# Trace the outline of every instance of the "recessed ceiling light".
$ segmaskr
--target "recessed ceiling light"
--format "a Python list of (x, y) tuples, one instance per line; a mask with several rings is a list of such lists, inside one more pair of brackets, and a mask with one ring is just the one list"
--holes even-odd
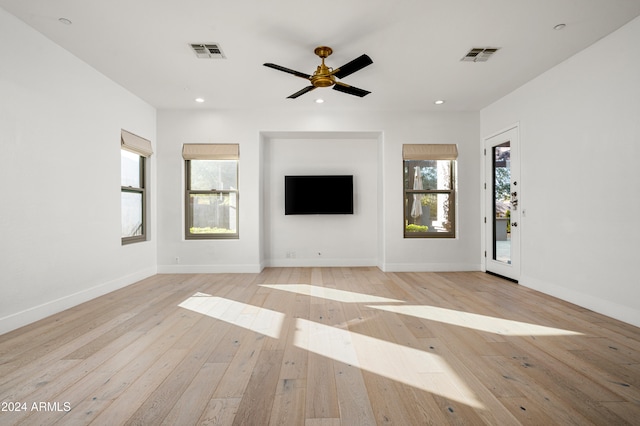
[(58, 19), (59, 22), (66, 25), (71, 25), (72, 23), (72, 21), (66, 18), (61, 17), (61, 18)]
[(199, 97), (195, 99), (195, 102), (202, 103), (205, 101), (203, 98)]
[(556, 25), (552, 28), (555, 30), (561, 30), (565, 28), (567, 24), (561, 23)]
[(433, 102), (435, 103), (433, 104), (440, 105), (445, 103), (445, 101), (443, 100), (437, 100)]
[(325, 100), (318, 98), (320, 99), (316, 99), (315, 102), (316, 103), (320, 104), (325, 102), (323, 101)]

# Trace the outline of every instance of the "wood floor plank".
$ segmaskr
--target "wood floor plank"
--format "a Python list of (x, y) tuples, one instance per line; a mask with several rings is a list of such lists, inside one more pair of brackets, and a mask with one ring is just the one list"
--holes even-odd
[[(333, 364), (333, 368), (335, 376), (337, 395), (341, 419), (344, 424), (363, 425), (375, 424), (375, 418), (371, 402), (362, 373), (361, 369), (351, 364), (336, 360)], [(349, 327), (345, 307), (354, 305), (350, 303), (343, 303), (335, 305), (335, 321), (341, 329), (348, 333)], [(353, 290), (363, 291), (362, 287), (357, 287)], [(336, 281), (337, 286), (341, 285), (340, 281)]]
[[(333, 361), (330, 359), (309, 351), (307, 359), (307, 365), (306, 414), (307, 418), (335, 418), (340, 417)], [(327, 302), (323, 301), (313, 301), (312, 299), (310, 309), (310, 319), (319, 323), (328, 323), (332, 321), (331, 312)], [(304, 336), (308, 339), (317, 338), (314, 336)]]
[[(175, 351), (176, 344), (199, 320), (195, 314), (185, 317), (175, 315), (175, 321), (167, 321), (163, 327), (157, 327), (154, 332), (139, 338), (135, 344), (120, 352), (98, 367), (92, 375), (87, 375), (57, 396), (57, 398), (76, 401), (73, 410), (64, 416), (63, 423), (69, 423), (87, 424), (102, 413), (101, 412), (123, 397), (127, 392), (131, 392), (131, 386), (144, 388), (145, 381), (138, 381), (142, 372), (149, 375), (148, 371), (170, 351)], [(155, 388), (149, 389), (145, 388), (145, 392), (158, 392), (159, 385)], [(124, 415), (125, 411), (121, 410), (120, 415)], [(165, 368), (169, 368), (169, 364), (165, 364)], [(182, 362), (178, 359), (172, 362)], [(135, 396), (140, 398), (142, 393)], [(119, 406), (116, 403), (114, 410)]]
[(159, 424), (168, 414), (195, 378), (201, 371), (206, 361), (219, 342), (215, 335), (216, 331), (215, 321), (205, 317), (200, 319), (197, 324), (174, 345), (172, 349), (184, 349), (188, 351), (187, 355), (177, 364), (171, 375), (156, 388), (136, 411), (129, 420), (133, 424)]
[(179, 394), (179, 398), (165, 417), (160, 424), (168, 426), (197, 424), (198, 420), (202, 415), (210, 401), (213, 393), (229, 364), (224, 364), (204, 363), (183, 393)]
[(305, 423), (305, 426), (341, 426), (342, 424), (341, 419), (339, 418), (315, 418), (311, 419), (306, 419)]
[(403, 384), (370, 372), (364, 371), (363, 375), (377, 424), (428, 424), (439, 425), (448, 423), (449, 419), (436, 403), (432, 395), (422, 390), (413, 389)]
[(638, 424), (638, 405), (640, 402), (637, 401), (633, 402), (604, 402), (600, 404), (606, 408), (620, 418), (619, 424), (625, 424), (625, 422), (630, 425), (634, 425)]
[(226, 371), (214, 393), (214, 399), (242, 398), (248, 382), (258, 361), (259, 357), (265, 337), (249, 330), (240, 330), (232, 328), (229, 332), (231, 337), (226, 339), (226, 342), (232, 342), (232, 344), (237, 350), (232, 358)]
[(338, 400), (332, 361), (317, 354), (310, 353), (308, 357), (308, 369), (306, 395), (306, 414), (307, 418), (335, 418), (340, 417)]
[[(540, 406), (530, 399), (525, 397), (501, 397), (499, 399), (504, 405), (513, 415), (521, 425), (533, 425), (531, 426), (543, 425), (564, 424), (567, 419), (551, 418), (544, 408)], [(575, 419), (571, 419), (572, 424), (581, 425), (585, 425), (586, 419)]]
[(305, 410), (306, 388), (306, 379), (279, 379), (277, 389), (273, 401), (271, 416), (269, 420), (269, 425), (301, 425), (305, 424)]
[[(24, 396), (34, 391), (37, 386), (41, 386), (53, 380), (66, 369), (62, 368), (61, 370), (48, 368), (54, 363), (60, 366), (77, 364), (76, 360), (68, 358), (68, 354), (83, 346), (94, 339), (95, 333), (100, 334), (105, 333), (130, 318), (133, 314), (122, 314), (94, 329), (91, 333), (87, 333), (71, 341), (64, 343), (39, 358), (33, 358), (31, 362), (24, 364), (23, 368), (14, 365), (11, 371), (2, 375), (2, 384), (0, 387), (0, 400), (5, 401), (18, 400)], [(70, 362), (63, 362), (59, 360), (66, 360)], [(34, 379), (34, 375), (40, 375)]]
[(0, 336), (0, 402), (24, 401), (29, 411), (0, 413), (0, 424), (81, 424), (324, 425), (523, 424), (634, 425), (640, 417), (640, 329), (482, 272), (385, 272), (373, 267), (268, 268), (257, 274), (160, 274), (9, 333)]
[(375, 424), (375, 417), (365, 381), (361, 370), (355, 366), (335, 361), (333, 366), (336, 377), (336, 381), (337, 397), (341, 419), (344, 424), (362, 424), (366, 425), (371, 424)]
[(198, 425), (209, 426), (216, 426), (231, 425), (235, 417), (241, 398), (215, 398), (210, 400), (208, 404), (197, 423)]
[[(560, 395), (557, 395), (557, 390), (552, 381), (546, 380), (539, 384), (535, 378), (530, 375), (533, 370), (524, 366), (519, 362), (513, 362), (513, 359), (508, 357), (487, 357), (486, 360), (496, 363), (490, 368), (501, 373), (505, 381), (516, 387), (523, 397), (514, 396), (505, 398), (508, 400), (511, 398), (520, 398), (520, 404), (522, 412), (528, 410), (530, 405), (533, 407), (532, 411), (547, 413), (553, 417), (553, 423), (562, 424), (590, 424), (589, 418)], [(518, 412), (512, 409), (511, 412)]]
[[(57, 396), (79, 381), (90, 377), (94, 377), (95, 371), (99, 366), (116, 354), (126, 348), (140, 338), (140, 333), (132, 332), (124, 335), (117, 339), (98, 353), (86, 360), (74, 360), (72, 367), (63, 371), (64, 372), (40, 387), (37, 383), (34, 387), (35, 391), (26, 395), (21, 396), (17, 401), (39, 402), (56, 401)], [(31, 415), (39, 419), (39, 414), (32, 411), (19, 413), (21, 418)], [(56, 370), (55, 363), (45, 367), (49, 371)], [(81, 399), (72, 401), (74, 407)]]
[(119, 398), (115, 399), (106, 409), (102, 411), (93, 419), (93, 423), (98, 424), (116, 424), (120, 423), (125, 419), (130, 419), (149, 397), (165, 380), (174, 370), (184, 356), (188, 353), (188, 349), (175, 349), (171, 348), (165, 353), (121, 394)]
[(246, 387), (239, 405), (237, 411), (233, 424), (239, 426), (252, 424), (261, 425), (267, 425), (270, 419), (272, 407), (275, 397), (278, 383), (279, 371), (283, 355), (283, 351), (267, 350), (263, 349), (258, 357), (257, 364)]
[(280, 375), (279, 379), (283, 382), (287, 380), (304, 380), (307, 378), (308, 360), (308, 351), (300, 347), (302, 343), (297, 340), (296, 332), (297, 328), (296, 318), (303, 318), (308, 315), (309, 308), (308, 304), (302, 303), (307, 308), (302, 310), (307, 312), (304, 316), (297, 316), (297, 314), (286, 323), (288, 327), (286, 335), (287, 337), (287, 344), (284, 349), (283, 356), (283, 361), (280, 370)]

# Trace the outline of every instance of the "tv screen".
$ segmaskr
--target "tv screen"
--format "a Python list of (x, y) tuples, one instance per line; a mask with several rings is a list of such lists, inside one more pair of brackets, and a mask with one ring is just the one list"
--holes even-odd
[(285, 176), (285, 215), (324, 214), (353, 214), (353, 175), (308, 175), (306, 176)]

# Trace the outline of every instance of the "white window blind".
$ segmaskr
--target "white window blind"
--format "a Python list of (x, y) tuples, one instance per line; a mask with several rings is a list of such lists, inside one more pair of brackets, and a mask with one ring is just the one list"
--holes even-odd
[(121, 148), (131, 152), (135, 153), (144, 157), (149, 157), (153, 154), (151, 143), (149, 140), (143, 138), (133, 134), (125, 130), (121, 130)]
[(184, 144), (182, 153), (184, 160), (239, 160), (239, 144)]
[(457, 146), (454, 144), (403, 144), (403, 160), (456, 160), (458, 155)]

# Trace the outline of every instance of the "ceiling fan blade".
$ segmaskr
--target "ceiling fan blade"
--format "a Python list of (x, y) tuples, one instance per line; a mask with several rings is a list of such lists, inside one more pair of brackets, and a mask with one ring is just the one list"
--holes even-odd
[(351, 86), (345, 84), (340, 82), (336, 82), (336, 83), (333, 87), (333, 89), (341, 92), (356, 96), (363, 97), (372, 92), (368, 91), (358, 88)]
[(373, 63), (373, 62), (369, 56), (365, 54), (336, 69), (332, 74), (336, 77), (341, 79)]
[(308, 79), (311, 77), (309, 74), (307, 74), (287, 68), (271, 63), (264, 63), (263, 65), (277, 70), (292, 74), (298, 77)]
[(315, 89), (316, 87), (312, 85), (310, 86), (308, 86), (293, 94), (287, 97), (289, 99), (294, 99), (306, 93)]

